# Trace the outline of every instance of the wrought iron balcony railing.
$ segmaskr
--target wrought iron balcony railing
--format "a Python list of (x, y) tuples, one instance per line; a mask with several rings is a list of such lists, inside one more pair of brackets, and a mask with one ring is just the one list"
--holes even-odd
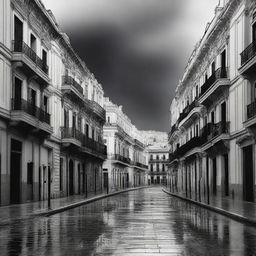
[(81, 142), (81, 146), (92, 150), (98, 153), (105, 155), (107, 154), (107, 147), (102, 143), (98, 141), (92, 140), (94, 139), (89, 138), (80, 131), (74, 128), (66, 127), (62, 127), (61, 129), (61, 133), (62, 139), (67, 139), (71, 138), (76, 139), (76, 140)]
[(133, 163), (132, 162), (130, 158), (125, 157), (118, 154), (115, 154), (111, 157), (114, 158), (116, 160), (129, 164)]
[(82, 144), (83, 146), (88, 148), (98, 153), (105, 155), (107, 155), (107, 149), (106, 145), (105, 145), (102, 143), (98, 141), (96, 141), (92, 139), (87, 137), (88, 136), (83, 135), (83, 139)]
[(211, 77), (208, 78), (201, 88), (201, 94), (199, 95), (203, 95), (217, 80), (222, 79), (228, 78), (228, 69), (226, 68), (220, 68), (218, 69), (213, 73)]
[(67, 139), (72, 138), (77, 140), (81, 142), (83, 141), (83, 136), (84, 136), (82, 132), (74, 128), (70, 127), (61, 127), (61, 133), (62, 139)]
[(43, 71), (47, 74), (48, 74), (48, 67), (45, 61), (44, 61), (40, 58), (37, 55), (32, 48), (28, 46), (25, 42), (21, 41), (13, 41), (13, 51), (16, 52), (22, 53), (24, 54), (31, 60)]
[(201, 137), (202, 138), (204, 143), (207, 142), (216, 137), (229, 132), (229, 122), (222, 122), (222, 121), (220, 122), (215, 124), (209, 123), (202, 129), (201, 134), (202, 134)]
[(193, 109), (194, 108), (197, 106), (198, 106), (198, 104), (197, 100), (194, 100), (192, 103), (187, 106), (186, 107), (180, 115), (178, 121), (179, 124), (184, 118), (186, 118)]
[(143, 168), (148, 169), (148, 165), (143, 164), (139, 162), (135, 162), (135, 166), (137, 166)]
[(42, 109), (38, 107), (23, 99), (12, 99), (12, 110), (19, 111), (23, 111), (28, 114), (36, 118), (42, 122), (44, 122), (50, 125), (50, 114), (46, 112)]
[(253, 102), (247, 106), (247, 119), (249, 119), (256, 116), (256, 101)]
[(65, 75), (64, 77), (63, 75), (62, 82), (63, 80), (63, 85), (70, 85), (74, 87), (77, 91), (83, 95), (83, 89), (78, 82), (75, 81), (75, 79), (69, 76)]
[(254, 57), (256, 56), (256, 42), (251, 43), (240, 55), (241, 55), (241, 66), (243, 66), (244, 65)]

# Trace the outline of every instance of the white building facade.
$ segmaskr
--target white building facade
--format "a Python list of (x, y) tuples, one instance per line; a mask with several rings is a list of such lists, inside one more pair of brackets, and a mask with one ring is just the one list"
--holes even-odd
[(84, 193), (97, 193), (102, 191), (102, 164), (106, 156), (106, 148), (103, 142), (103, 125), (105, 121), (105, 111), (103, 107), (104, 92), (101, 86), (89, 71), (70, 45), (68, 37), (60, 30), (52, 13), (46, 10), (40, 0), (30, 0), (26, 1), (14, 0), (2, 0), (0, 6), (0, 157), (0, 205), (6, 205), (47, 199), (49, 194), (52, 198)]
[(122, 112), (122, 106), (118, 106), (110, 101), (109, 98), (105, 98), (104, 105), (106, 112), (106, 123), (104, 126), (104, 141), (107, 147), (108, 156), (103, 165), (104, 185), (104, 189), (110, 191), (108, 192), (115, 191), (122, 189), (146, 185), (146, 173), (147, 169), (145, 145), (144, 145), (142, 137), (139, 130), (134, 126), (129, 118)]
[(215, 11), (215, 18), (208, 25), (204, 35), (192, 53), (181, 81), (176, 90), (176, 94), (171, 105), (171, 130), (169, 134), (170, 156), (169, 173), (170, 177), (168, 181), (173, 193), (181, 193), (185, 196), (194, 200), (210, 202), (212, 198), (218, 197), (255, 202), (255, 186), (256, 182), (255, 169), (256, 150), (255, 145), (256, 103), (256, 15), (256, 2), (251, 0), (227, 0), (221, 2)]

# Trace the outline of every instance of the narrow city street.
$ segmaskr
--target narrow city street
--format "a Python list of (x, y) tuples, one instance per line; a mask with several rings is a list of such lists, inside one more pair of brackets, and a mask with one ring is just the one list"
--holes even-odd
[(168, 255), (227, 255), (255, 255), (256, 247), (256, 229), (245, 225), (201, 208), (171, 197), (164, 193), (161, 187), (154, 187), (122, 194), (61, 213), (48, 218), (40, 218), (9, 226), (0, 227), (0, 255), (86, 255)]

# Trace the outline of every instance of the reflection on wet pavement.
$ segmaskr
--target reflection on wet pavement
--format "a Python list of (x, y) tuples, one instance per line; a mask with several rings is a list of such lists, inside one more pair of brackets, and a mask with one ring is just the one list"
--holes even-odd
[(49, 218), (39, 218), (0, 228), (0, 255), (83, 255), (87, 256), (94, 255), (200, 255), (242, 255), (246, 256), (253, 255), (256, 250), (256, 229), (242, 224), (222, 216), (171, 197), (162, 192), (161, 187), (156, 187), (127, 193), (99, 201), (55, 215)]

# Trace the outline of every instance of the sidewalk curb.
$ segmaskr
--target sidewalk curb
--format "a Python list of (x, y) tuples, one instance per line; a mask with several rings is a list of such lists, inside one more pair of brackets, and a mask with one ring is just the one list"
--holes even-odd
[(256, 227), (256, 221), (253, 219), (244, 217), (244, 216), (234, 213), (224, 210), (218, 207), (213, 207), (213, 206), (190, 199), (184, 197), (170, 192), (164, 189), (161, 190), (164, 192), (172, 196), (180, 199), (184, 201), (192, 203), (196, 205), (204, 208), (215, 212), (221, 214), (225, 216), (233, 219), (240, 222), (252, 225), (255, 227)]
[(107, 194), (97, 196), (74, 203), (70, 204), (51, 210), (46, 210), (35, 213), (32, 213), (27, 215), (23, 217), (16, 218), (12, 220), (0, 223), (0, 228), (11, 224), (14, 224), (20, 221), (24, 221), (32, 218), (43, 217), (48, 217), (61, 212), (68, 210), (84, 205), (103, 199), (117, 195), (124, 193), (138, 190), (148, 188), (151, 186), (144, 186), (142, 187), (131, 188), (129, 189), (123, 190)]

